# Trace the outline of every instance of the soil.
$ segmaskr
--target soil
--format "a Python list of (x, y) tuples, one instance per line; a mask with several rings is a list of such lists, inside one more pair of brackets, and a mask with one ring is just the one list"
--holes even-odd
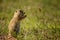
[(1, 35), (0, 36), (0, 40), (17, 40), (17, 39), (13, 37), (9, 38), (7, 37), (9, 36)]

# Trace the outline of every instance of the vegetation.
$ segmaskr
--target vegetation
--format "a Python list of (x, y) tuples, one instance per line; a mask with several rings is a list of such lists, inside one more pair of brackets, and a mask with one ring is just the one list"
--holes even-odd
[(60, 40), (60, 0), (0, 0), (0, 35), (3, 34), (7, 35), (8, 31), (8, 25), (10, 21), (13, 16), (15, 10), (18, 9), (23, 9), (25, 12), (27, 16), (27, 17), (20, 22), (20, 31), (16, 38), (19, 40)]

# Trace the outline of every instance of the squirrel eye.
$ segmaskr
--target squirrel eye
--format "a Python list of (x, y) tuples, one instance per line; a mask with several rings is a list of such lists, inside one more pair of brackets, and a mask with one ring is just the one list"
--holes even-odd
[(17, 12), (17, 11), (16, 10), (16, 12)]

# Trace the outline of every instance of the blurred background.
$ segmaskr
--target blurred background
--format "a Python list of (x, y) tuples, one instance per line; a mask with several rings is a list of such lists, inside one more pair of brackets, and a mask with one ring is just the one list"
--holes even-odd
[(13, 16), (16, 9), (23, 9), (24, 10), (26, 15), (28, 16), (20, 22), (20, 29), (19, 33), (16, 38), (19, 40), (60, 40), (60, 0), (0, 0), (0, 36), (2, 34), (7, 35), (8, 31), (8, 25), (10, 21)]

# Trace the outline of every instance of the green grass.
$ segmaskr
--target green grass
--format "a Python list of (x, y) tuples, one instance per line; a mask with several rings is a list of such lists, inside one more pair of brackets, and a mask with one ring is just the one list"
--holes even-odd
[[(18, 9), (23, 9), (25, 12), (27, 16), (27, 17), (20, 22), (20, 31), (18, 35), (17, 34), (17, 39), (20, 40), (60, 40), (60, 0), (0, 0), (0, 34), (6, 34), (6, 36), (8, 32), (8, 28), (7, 28), (10, 21), (13, 16), (15, 10)], [(41, 10), (40, 11), (40, 9), (41, 9)]]

